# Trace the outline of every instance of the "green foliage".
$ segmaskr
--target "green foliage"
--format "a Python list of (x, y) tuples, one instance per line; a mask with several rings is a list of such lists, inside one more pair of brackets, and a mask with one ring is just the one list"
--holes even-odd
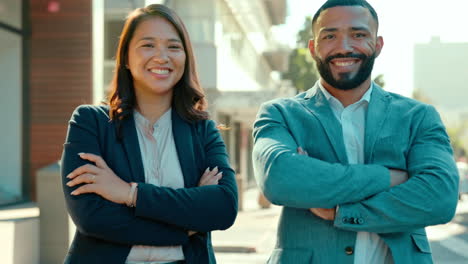
[(312, 18), (310, 17), (306, 17), (305, 21), (301, 30), (298, 32), (297, 37), (297, 43), (299, 47), (307, 47), (308, 45), (309, 40), (312, 38)]
[(468, 122), (466, 121), (454, 126), (447, 126), (447, 133), (449, 136), (452, 147), (454, 152), (454, 156), (457, 158), (464, 156), (466, 156), (465, 144), (466, 140), (466, 131), (468, 127)]
[(374, 78), (374, 82), (382, 88), (386, 87), (385, 86), (384, 74), (383, 76), (383, 74), (379, 74), (378, 76)]
[(430, 97), (429, 97), (425, 94), (419, 89), (414, 89), (412, 93), (412, 98), (421, 102), (429, 104), (432, 104), (432, 101)]
[(308, 41), (312, 38), (311, 23), (311, 17), (306, 17), (303, 28), (298, 32), (297, 37), (297, 47), (290, 53), (289, 60), (289, 64), (288, 71), (283, 74), (283, 78), (291, 80), (293, 84), (299, 92), (304, 91), (312, 87), (317, 80), (318, 76), (315, 65), (308, 48)]

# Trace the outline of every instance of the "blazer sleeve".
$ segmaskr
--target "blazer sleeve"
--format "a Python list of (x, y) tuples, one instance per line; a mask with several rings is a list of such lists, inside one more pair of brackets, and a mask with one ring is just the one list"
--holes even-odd
[[(365, 198), (390, 188), (390, 177), (388, 168), (378, 165), (366, 165), (360, 164), (346, 165), (326, 162), (315, 158), (297, 154), (297, 144), (287, 126), (287, 119), (284, 115), (285, 110), (280, 102), (278, 103), (266, 103), (260, 108), (254, 127), (254, 137), (253, 160), (256, 179), (265, 196), (273, 203), (279, 205), (298, 208), (332, 208), (339, 204), (352, 201), (360, 201)], [(289, 104), (289, 111), (294, 111)], [(302, 108), (297, 111), (304, 111)]]
[(422, 117), (416, 127), (416, 135), (407, 157), (408, 173), (410, 177), (408, 181), (360, 202), (344, 204), (340, 205), (334, 224), (340, 228), (353, 231), (366, 231), (380, 233), (401, 232), (413, 230), (417, 228), (449, 222), (454, 216), (458, 199), (458, 174), (448, 136), (439, 115), (432, 106), (426, 106), (426, 110), (422, 112)]
[[(229, 165), (228, 157), (224, 143), (218, 130), (212, 120), (202, 121), (204, 125), (202, 136), (202, 140), (204, 147), (202, 150), (204, 152), (207, 166), (211, 168), (218, 166), (219, 170), (223, 172), (223, 176), (217, 185), (175, 189), (165, 187), (161, 187), (143, 183), (139, 183), (137, 198), (136, 215), (142, 217), (170, 223), (187, 229), (202, 232), (206, 232), (214, 230), (224, 230), (230, 227), (234, 223), (237, 213), (238, 206), (237, 201), (237, 189), (234, 172)], [(196, 157), (198, 162), (202, 161), (200, 157)]]
[(96, 116), (96, 112), (95, 108), (88, 106), (81, 106), (76, 109), (69, 123), (68, 133), (61, 161), (61, 169), (63, 189), (68, 210), (79, 232), (89, 236), (116, 243), (131, 245), (142, 245), (165, 246), (185, 244), (188, 240), (188, 235), (186, 230), (169, 224), (156, 221), (152, 221), (135, 216), (134, 209), (108, 201), (96, 194), (85, 194), (74, 196), (69, 194), (79, 186), (71, 187), (66, 186), (67, 179), (66, 176), (75, 169), (87, 163), (83, 160), (79, 158), (78, 153), (85, 152), (101, 155), (100, 146), (102, 142), (99, 142), (97, 133), (99, 120)]

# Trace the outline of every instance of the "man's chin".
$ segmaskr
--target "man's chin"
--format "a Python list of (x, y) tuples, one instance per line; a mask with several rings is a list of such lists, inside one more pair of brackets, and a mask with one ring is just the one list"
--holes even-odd
[(348, 72), (333, 73), (333, 76), (337, 83), (338, 82), (349, 82), (353, 80), (356, 77), (357, 73), (358, 72), (352, 71)]

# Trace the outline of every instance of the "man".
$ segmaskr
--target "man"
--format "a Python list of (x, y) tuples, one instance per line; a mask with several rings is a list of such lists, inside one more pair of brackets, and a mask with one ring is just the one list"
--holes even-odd
[(431, 251), (424, 228), (430, 225), (446, 223), (454, 216), (457, 200), (458, 176), (448, 136), (437, 112), (433, 107), (399, 95), (387, 92), (371, 81), (371, 76), (374, 60), (380, 53), (384, 43), (382, 37), (378, 36), (378, 18), (374, 9), (365, 0), (328, 0), (317, 12), (312, 21), (313, 38), (308, 45), (320, 75), (320, 79), (313, 88), (290, 99), (280, 99), (265, 103), (260, 109), (254, 127), (254, 144), (253, 157), (256, 176), (260, 187), (266, 196), (272, 203), (283, 206), (276, 247), (268, 263), (332, 263), (366, 263), (373, 264), (404, 263), (432, 263)]

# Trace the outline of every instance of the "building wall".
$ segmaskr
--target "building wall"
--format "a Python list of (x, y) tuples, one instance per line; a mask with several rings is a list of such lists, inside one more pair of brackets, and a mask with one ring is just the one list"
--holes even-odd
[[(271, 69), (267, 63), (261, 52), (256, 49), (255, 46), (248, 37), (249, 32), (242, 28), (242, 22), (238, 19), (249, 16), (236, 15), (229, 9), (229, 5), (223, 0), (217, 1), (216, 34), (216, 40), (215, 44), (218, 49), (217, 73), (219, 77), (217, 85), (219, 90), (224, 91), (256, 91), (267, 88), (270, 83), (270, 75)], [(245, 9), (243, 12), (250, 13), (251, 9)]]
[(468, 43), (442, 43), (439, 38), (433, 38), (430, 43), (416, 45), (414, 55), (414, 88), (422, 92), (423, 96), (429, 98), (432, 104), (439, 107), (451, 109), (466, 108), (466, 98), (468, 98)]
[[(30, 168), (32, 186), (36, 186), (35, 181), (35, 174), (37, 169), (55, 162), (60, 159), (63, 145), (65, 139), (68, 121), (73, 110), (78, 105), (92, 102), (92, 81), (91, 74), (92, 70), (91, 51), (91, 0), (62, 0), (58, 1), (40, 0), (30, 0), (31, 29), (30, 78), (30, 118), (31, 122), (30, 141), (31, 164)], [(33, 187), (32, 196), (34, 200), (36, 192)]]

